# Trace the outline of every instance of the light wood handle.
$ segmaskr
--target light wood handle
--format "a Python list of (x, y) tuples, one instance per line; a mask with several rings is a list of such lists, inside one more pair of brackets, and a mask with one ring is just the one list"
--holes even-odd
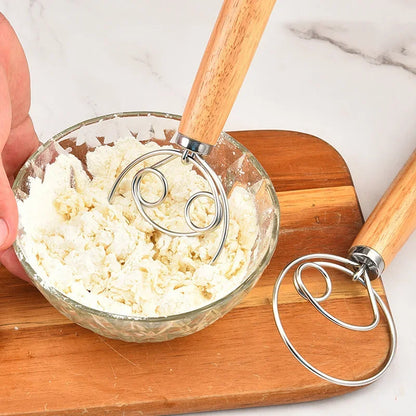
[(189, 138), (207, 144), (214, 145), (219, 137), (244, 79), (273, 7), (275, 0), (225, 0), (208, 43), (188, 99), (178, 131)]
[(378, 252), (384, 259), (385, 267), (389, 264), (416, 227), (416, 149), (383, 196), (357, 236), (354, 241), (352, 246), (362, 245), (372, 248)]

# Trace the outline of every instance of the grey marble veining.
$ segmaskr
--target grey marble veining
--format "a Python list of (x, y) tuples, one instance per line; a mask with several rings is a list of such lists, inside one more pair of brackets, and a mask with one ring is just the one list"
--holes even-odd
[(337, 23), (310, 23), (292, 24), (288, 25), (289, 31), (299, 38), (307, 40), (324, 42), (346, 53), (358, 56), (371, 64), (378, 65), (388, 65), (397, 67), (416, 76), (416, 24), (398, 25), (375, 25), (369, 22), (364, 23)]

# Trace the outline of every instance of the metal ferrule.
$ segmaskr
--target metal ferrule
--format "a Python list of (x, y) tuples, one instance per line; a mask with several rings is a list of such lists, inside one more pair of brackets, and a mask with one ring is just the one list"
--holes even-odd
[(367, 267), (367, 271), (371, 281), (381, 276), (382, 272), (384, 271), (385, 265), (384, 261), (381, 255), (375, 250), (369, 247), (365, 246), (353, 246), (349, 251), (349, 255), (350, 259), (356, 262), (361, 265), (365, 265)]
[(205, 156), (209, 154), (213, 146), (190, 138), (178, 132), (172, 139), (170, 142), (175, 143), (184, 148), (194, 153), (196, 153), (202, 156)]

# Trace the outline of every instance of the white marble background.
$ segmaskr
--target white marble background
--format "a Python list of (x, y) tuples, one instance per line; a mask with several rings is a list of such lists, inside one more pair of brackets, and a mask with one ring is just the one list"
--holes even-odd
[[(348, 162), (365, 217), (369, 214), (388, 185), (416, 145), (416, 0), (280, 0), (276, 6), (254, 61), (225, 128), (229, 130), (248, 129), (286, 129), (302, 131), (318, 136), (334, 146)], [(38, 133), (42, 140), (81, 120), (113, 111), (152, 110), (181, 113), (197, 67), (220, 6), (220, 0), (134, 0), (0, 0), (0, 9), (12, 23), (26, 51), (31, 71), (33, 92), (31, 113)], [(383, 276), (399, 335), (398, 351), (391, 368), (383, 378), (375, 384), (344, 396), (319, 402), (264, 408), (228, 411), (223, 415), (279, 415), (366, 414), (390, 415), (415, 413), (416, 374), (416, 311), (414, 305), (416, 286), (416, 236), (414, 234)]]

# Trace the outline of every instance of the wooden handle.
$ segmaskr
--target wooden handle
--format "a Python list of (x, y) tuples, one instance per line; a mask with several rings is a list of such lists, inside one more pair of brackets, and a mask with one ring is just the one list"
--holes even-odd
[(352, 246), (362, 245), (375, 249), (383, 258), (386, 266), (389, 264), (416, 227), (416, 149), (383, 196), (355, 239)]
[(190, 138), (206, 144), (214, 145), (219, 137), (248, 69), (273, 7), (275, 0), (225, 0), (208, 43), (188, 99), (179, 128), (180, 133)]

